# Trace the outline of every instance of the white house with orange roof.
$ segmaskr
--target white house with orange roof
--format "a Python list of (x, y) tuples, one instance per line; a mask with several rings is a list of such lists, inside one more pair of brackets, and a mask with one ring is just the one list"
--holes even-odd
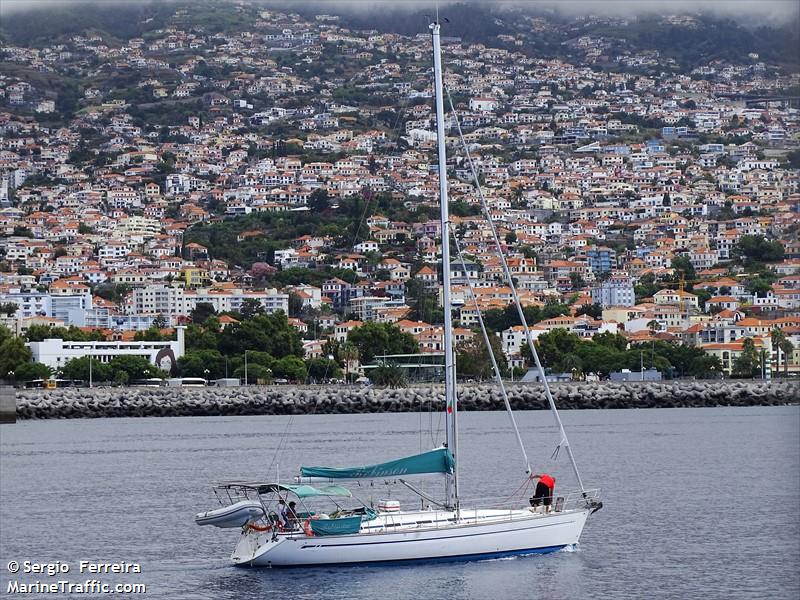
[(362, 321), (351, 320), (338, 323), (334, 326), (334, 337), (335, 341), (342, 343), (346, 342), (349, 332), (358, 327), (362, 326), (365, 323)]
[(653, 295), (654, 302), (658, 305), (674, 305), (679, 306), (686, 310), (691, 309), (699, 309), (699, 305), (698, 296), (684, 291), (678, 290), (662, 289)]

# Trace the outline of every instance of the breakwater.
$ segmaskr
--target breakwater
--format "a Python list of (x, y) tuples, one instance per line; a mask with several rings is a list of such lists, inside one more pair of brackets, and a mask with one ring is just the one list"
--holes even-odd
[[(128, 417), (316, 414), (428, 411), (444, 408), (442, 386), (418, 386), (396, 389), (331, 386), (252, 386), (233, 388), (112, 388), (40, 390), (17, 391), (16, 413), (17, 419), (38, 419)], [(558, 406), (564, 409), (605, 409), (780, 405), (799, 403), (800, 389), (797, 381), (727, 381), (713, 381), (564, 383), (550, 385)], [(459, 388), (459, 406), (461, 410), (503, 410), (503, 399), (497, 386), (473, 384)], [(548, 408), (543, 388), (537, 384), (512, 384), (507, 387), (512, 408), (520, 410), (533, 410)]]

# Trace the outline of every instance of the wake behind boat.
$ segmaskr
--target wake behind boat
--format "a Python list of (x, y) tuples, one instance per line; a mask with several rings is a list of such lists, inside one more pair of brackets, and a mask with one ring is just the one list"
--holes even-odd
[[(241, 535), (231, 557), (235, 565), (276, 567), (389, 563), (414, 561), (467, 560), (550, 552), (578, 543), (587, 517), (600, 508), (599, 491), (585, 489), (524, 316), (519, 299), (466, 146), (465, 153), (531, 352), (534, 359), (560, 436), (554, 457), (564, 447), (580, 490), (560, 496), (554, 495), (554, 480), (548, 475), (533, 475), (495, 358), (489, 349), (489, 356), (525, 465), (525, 479), (517, 492), (504, 503), (470, 507), (462, 503), (459, 486), (458, 437), (458, 403), (451, 303), (450, 247), (451, 231), (449, 218), (444, 129), (444, 111), (439, 22), (430, 24), (433, 46), (442, 241), (441, 247), (444, 318), (446, 441), (440, 449), (388, 462), (357, 467), (302, 467), (294, 483), (235, 481), (218, 484), (214, 490), (223, 507), (196, 516), (197, 523), (226, 528), (241, 526)], [(402, 485), (419, 498), (419, 510), (402, 510), (397, 500), (359, 501), (348, 488), (339, 485), (344, 480), (373, 492), (379, 485)], [(419, 477), (444, 479), (444, 499), (437, 499), (408, 481)], [(492, 349), (481, 315), (477, 312), (486, 347)], [(538, 485), (529, 501), (525, 492), (538, 477)], [(467, 271), (457, 238), (453, 238), (463, 269)], [(467, 277), (473, 303), (476, 296)], [(455, 122), (463, 141), (457, 117), (454, 113)]]

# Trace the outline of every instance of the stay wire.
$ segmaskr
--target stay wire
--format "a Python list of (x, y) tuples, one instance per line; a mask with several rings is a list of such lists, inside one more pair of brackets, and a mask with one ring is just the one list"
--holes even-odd
[(543, 367), (535, 347), (531, 333), (526, 320), (518, 294), (493, 221), (473, 162), (448, 88), (445, 88), (451, 108), (452, 114), (478, 194), (483, 212), (489, 228), (509, 286), (526, 336), (527, 343), (538, 370), (553, 417), (559, 430), (561, 438), (557, 446), (565, 446), (574, 473), (581, 491), (586, 492), (580, 474), (580, 473), (559, 414)]
[(468, 288), (479, 322), (483, 338), (492, 366), (495, 378), (500, 388), (507, 414), (514, 432), (524, 460), (527, 475), (531, 475), (531, 469), (529, 460), (511, 407), (506, 388), (502, 379), (502, 375), (499, 368), (482, 315), (477, 299), (472, 281), (467, 271), (466, 265), (462, 251), (457, 236), (453, 234), (453, 241), (467, 282)]

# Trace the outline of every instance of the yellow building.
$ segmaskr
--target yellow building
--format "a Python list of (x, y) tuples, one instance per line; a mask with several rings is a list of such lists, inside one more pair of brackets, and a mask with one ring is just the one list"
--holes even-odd
[(201, 287), (208, 284), (210, 280), (208, 272), (206, 269), (196, 268), (186, 268), (183, 272), (186, 287)]

